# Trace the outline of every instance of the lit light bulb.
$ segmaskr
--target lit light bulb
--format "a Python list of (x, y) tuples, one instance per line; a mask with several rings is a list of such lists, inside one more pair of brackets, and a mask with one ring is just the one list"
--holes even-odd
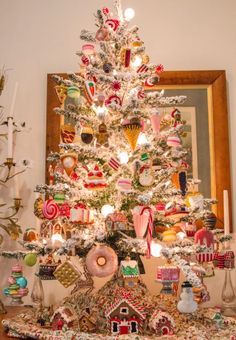
[(140, 66), (142, 62), (142, 58), (139, 56), (135, 56), (134, 60), (131, 62), (132, 67), (135, 68)]
[(133, 19), (135, 15), (135, 12), (133, 8), (129, 8), (125, 9), (124, 13), (124, 17), (126, 21), (129, 21)]
[(56, 233), (52, 235), (51, 240), (54, 247), (60, 247), (65, 240), (63, 238), (61, 234)]
[(42, 242), (45, 246), (47, 244), (47, 240), (45, 239), (43, 239)]
[(186, 236), (187, 235), (183, 232), (179, 232), (177, 233), (177, 237), (179, 240), (183, 240)]
[(121, 164), (127, 164), (129, 160), (129, 157), (127, 152), (120, 152), (118, 156)]
[(162, 245), (154, 241), (152, 241), (151, 244), (151, 255), (154, 257), (160, 257), (161, 255)]
[(96, 107), (96, 112), (98, 119), (104, 119), (107, 113), (107, 111), (106, 107), (101, 106), (97, 106), (99, 107)]
[(118, 74), (116, 69), (113, 70), (113, 75), (116, 76)]
[(148, 144), (148, 142), (147, 138), (145, 134), (141, 133), (138, 138), (137, 144), (139, 145), (143, 145)]
[(110, 205), (107, 204), (105, 205), (101, 208), (101, 212), (104, 218), (105, 216), (105, 219), (108, 215), (114, 212), (114, 207)]

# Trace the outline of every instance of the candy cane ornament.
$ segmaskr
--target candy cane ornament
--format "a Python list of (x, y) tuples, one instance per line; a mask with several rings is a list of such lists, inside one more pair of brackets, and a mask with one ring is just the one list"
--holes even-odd
[(153, 212), (151, 208), (149, 207), (143, 207), (143, 209), (141, 211), (141, 215), (145, 212), (143, 211), (147, 211), (149, 212), (149, 216), (147, 232), (147, 249), (146, 258), (149, 259), (151, 258), (151, 245), (153, 229)]

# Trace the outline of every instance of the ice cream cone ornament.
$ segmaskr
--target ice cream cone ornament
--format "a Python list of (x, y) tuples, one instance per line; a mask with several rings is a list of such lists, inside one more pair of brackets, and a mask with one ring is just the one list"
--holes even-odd
[(55, 85), (55, 90), (60, 103), (60, 106), (63, 107), (64, 105), (65, 100), (67, 96), (67, 88), (65, 86), (61, 85), (57, 85), (56, 87)]
[(60, 156), (61, 162), (65, 171), (69, 177), (70, 175), (75, 168), (78, 160), (78, 157), (76, 153), (74, 153), (70, 152), (72, 153), (67, 153), (63, 154)]
[(137, 143), (138, 138), (141, 131), (142, 126), (140, 121), (138, 117), (129, 117), (131, 118), (124, 119), (122, 123), (122, 125), (125, 137), (127, 140), (133, 152), (135, 150)]

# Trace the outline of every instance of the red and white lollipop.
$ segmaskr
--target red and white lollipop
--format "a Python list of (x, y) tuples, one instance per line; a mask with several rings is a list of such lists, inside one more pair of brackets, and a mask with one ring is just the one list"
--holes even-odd
[(50, 199), (48, 200), (46, 200), (43, 205), (43, 214), (46, 219), (51, 220), (52, 220), (58, 217), (60, 213), (58, 206), (55, 202), (54, 200)]

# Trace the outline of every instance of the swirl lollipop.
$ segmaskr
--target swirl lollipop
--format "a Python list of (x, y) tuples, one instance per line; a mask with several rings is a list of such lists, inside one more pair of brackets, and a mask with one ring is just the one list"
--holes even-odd
[(58, 207), (54, 200), (50, 199), (44, 202), (43, 209), (43, 214), (46, 219), (51, 220), (52, 220), (58, 217), (60, 212)]

